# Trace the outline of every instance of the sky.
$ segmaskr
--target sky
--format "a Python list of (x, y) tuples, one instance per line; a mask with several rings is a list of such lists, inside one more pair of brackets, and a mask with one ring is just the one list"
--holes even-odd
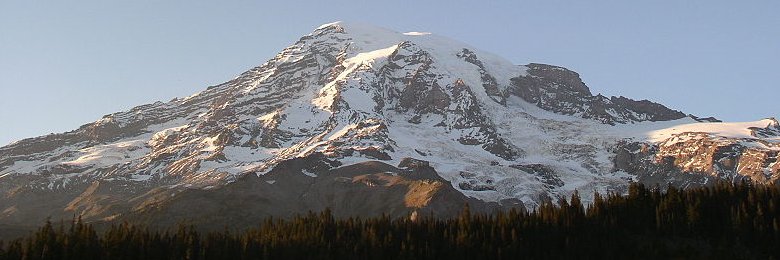
[(0, 146), (24, 138), (72, 130), (114, 112), (126, 110), (138, 105), (184, 97), (233, 78), (244, 71), (261, 64), (321, 24), (336, 21), (368, 23), (398, 31), (424, 31), (449, 37), (503, 57), (517, 64), (534, 62), (558, 65), (577, 71), (594, 93), (652, 100), (690, 114), (715, 117), (729, 121), (752, 121), (780, 114), (777, 104), (780, 97), (779, 71), (780, 49), (780, 1), (672, 1), (404, 1), (400, 0), (384, 1), (187, 1), (16, 1), (0, 1)]

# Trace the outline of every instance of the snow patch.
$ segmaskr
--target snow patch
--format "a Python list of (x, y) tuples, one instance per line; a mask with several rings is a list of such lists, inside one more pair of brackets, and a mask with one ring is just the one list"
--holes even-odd
[(423, 36), (432, 34), (429, 32), (417, 32), (413, 31), (411, 32), (407, 32), (402, 34), (409, 36)]

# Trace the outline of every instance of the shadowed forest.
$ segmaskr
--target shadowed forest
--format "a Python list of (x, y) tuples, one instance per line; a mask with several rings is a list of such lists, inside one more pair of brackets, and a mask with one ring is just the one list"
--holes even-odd
[(487, 215), (471, 214), (467, 205), (459, 216), (449, 219), (421, 217), (414, 221), (384, 217), (364, 219), (334, 219), (329, 211), (314, 213), (285, 220), (268, 219), (255, 228), (240, 233), (225, 231), (221, 232), (199, 233), (196, 227), (182, 226), (166, 231), (151, 230), (141, 226), (123, 223), (99, 232), (91, 225), (78, 220), (56, 223), (48, 223), (26, 237), (0, 244), (0, 259), (480, 259), (617, 258), (623, 259), (698, 258), (780, 259), (780, 186), (757, 186), (746, 183), (719, 183), (710, 187), (686, 189), (669, 188), (664, 190), (636, 185), (630, 186), (628, 195), (596, 195), (594, 203), (588, 206), (582, 204), (578, 195), (545, 204), (529, 212), (510, 211)]

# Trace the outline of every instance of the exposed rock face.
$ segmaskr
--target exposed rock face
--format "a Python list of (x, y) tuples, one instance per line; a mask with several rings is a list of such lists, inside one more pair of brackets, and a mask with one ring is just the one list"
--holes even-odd
[(622, 97), (613, 97), (609, 98), (599, 95), (593, 96), (588, 88), (582, 81), (577, 73), (564, 68), (550, 65), (532, 63), (527, 65), (529, 75), (512, 78), (512, 84), (511, 93), (546, 110), (562, 114), (579, 116), (600, 121), (607, 124), (624, 123), (646, 121), (665, 121), (679, 119), (685, 117), (684, 113), (670, 109), (660, 104), (645, 100), (637, 101)]
[(557, 175), (554, 170), (544, 165), (540, 164), (532, 164), (528, 165), (513, 165), (509, 167), (511, 167), (522, 170), (527, 173), (532, 174), (543, 183), (550, 188), (561, 187), (565, 185), (565, 184)]
[(579, 191), (587, 204), (593, 191), (622, 193), (631, 181), (685, 186), (706, 184), (714, 178), (747, 179), (770, 184), (778, 180), (777, 156), (780, 128), (774, 119), (743, 123), (718, 123), (684, 114), (653, 102), (593, 95), (577, 74), (565, 68), (540, 64), (520, 66), (456, 41), (434, 35), (415, 33), (403, 34), (366, 25), (335, 23), (319, 27), (267, 62), (230, 80), (188, 97), (136, 107), (128, 111), (111, 114), (73, 131), (23, 140), (0, 148), (0, 227), (35, 226), (48, 217), (58, 219), (81, 215), (88, 221), (142, 221), (163, 226), (186, 219), (211, 227), (250, 225), (266, 216), (282, 217), (329, 208), (338, 216), (371, 216), (383, 213), (399, 217), (456, 214), (465, 202), (474, 210), (488, 211), (516, 207), (532, 208), (544, 202)]
[(688, 116), (698, 122), (724, 122), (714, 117), (708, 117), (704, 118), (695, 116), (694, 115), (690, 115)]
[(393, 217), (408, 217), (414, 212), (423, 216), (435, 216), (444, 217), (455, 216), (467, 202), (472, 209), (482, 212), (490, 212), (511, 207), (523, 209), (522, 205), (489, 203), (469, 198), (454, 189), (450, 183), (444, 180), (430, 167), (420, 163), (404, 168), (397, 168), (382, 162), (370, 161), (337, 168), (333, 167), (333, 163), (319, 154), (283, 162), (263, 176), (247, 175), (219, 189), (208, 190), (192, 189), (177, 193), (166, 189), (150, 192), (155, 199), (148, 199), (142, 204), (135, 206), (134, 210), (120, 217), (125, 220), (142, 222), (167, 227), (181, 221), (212, 229), (251, 227), (268, 217), (285, 217), (330, 209), (336, 217), (362, 216), (367, 217), (385, 215)]
[[(615, 169), (635, 173), (640, 176), (640, 182), (644, 176), (674, 173), (678, 176), (699, 175), (706, 177), (687, 181), (686, 185), (703, 185), (716, 178), (737, 181), (745, 179), (756, 183), (773, 185), (780, 183), (780, 164), (777, 164), (777, 157), (780, 150), (780, 144), (771, 141), (778, 125), (776, 120), (770, 119), (767, 127), (751, 127), (747, 129), (754, 138), (726, 138), (703, 132), (686, 132), (674, 135), (659, 144), (637, 143), (629, 143), (620, 145), (615, 158)], [(653, 179), (647, 179), (647, 183), (658, 183)]]
[(757, 138), (766, 138), (775, 139), (780, 137), (780, 124), (777, 119), (773, 118), (768, 118), (766, 123), (766, 127), (758, 126), (751, 127), (747, 128), (751, 131), (750, 135)]

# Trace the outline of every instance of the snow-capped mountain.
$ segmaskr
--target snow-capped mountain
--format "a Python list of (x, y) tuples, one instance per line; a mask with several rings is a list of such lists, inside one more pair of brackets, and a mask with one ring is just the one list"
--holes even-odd
[(485, 211), (505, 207), (533, 207), (544, 201), (578, 191), (587, 202), (594, 192), (623, 192), (632, 180), (649, 184), (704, 185), (714, 178), (747, 179), (762, 183), (775, 183), (780, 177), (780, 166), (775, 163), (780, 146), (780, 125), (773, 119), (742, 123), (723, 123), (687, 115), (651, 101), (593, 95), (576, 73), (562, 67), (540, 64), (516, 65), (499, 57), (445, 37), (419, 32), (400, 33), (368, 25), (338, 22), (320, 26), (265, 63), (229, 81), (184, 98), (150, 104), (106, 116), (70, 132), (27, 139), (0, 148), (0, 224), (29, 224), (49, 217), (70, 217), (76, 214), (92, 220), (138, 219), (153, 222), (205, 218), (222, 223), (249, 222), (257, 216), (282, 216), (330, 207), (338, 216), (388, 214), (402, 216), (417, 211), (446, 215), (458, 211), (466, 201)]

